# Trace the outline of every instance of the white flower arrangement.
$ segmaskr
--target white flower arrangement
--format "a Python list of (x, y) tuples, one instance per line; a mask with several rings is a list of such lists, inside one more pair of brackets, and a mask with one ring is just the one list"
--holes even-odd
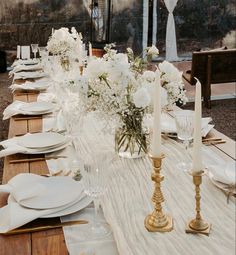
[(48, 51), (54, 55), (58, 55), (67, 56), (71, 55), (71, 56), (75, 55), (79, 57), (81, 56), (82, 58), (83, 50), (83, 46), (82, 37), (81, 33), (78, 33), (74, 27), (71, 28), (71, 32), (67, 27), (63, 27), (59, 29), (54, 31), (52, 35), (49, 39), (47, 43), (47, 47)]
[(184, 88), (184, 84), (182, 78), (182, 72), (181, 72), (172, 64), (167, 61), (164, 61), (158, 65), (159, 69), (160, 70), (162, 74), (161, 75), (162, 87), (166, 89), (167, 93), (168, 105), (171, 106), (176, 104), (177, 103), (183, 105), (188, 101), (188, 99), (186, 95), (186, 92)]

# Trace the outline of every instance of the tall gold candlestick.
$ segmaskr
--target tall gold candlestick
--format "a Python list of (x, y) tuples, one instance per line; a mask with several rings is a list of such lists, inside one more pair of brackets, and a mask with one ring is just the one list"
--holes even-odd
[(155, 187), (154, 192), (152, 198), (152, 200), (154, 204), (154, 211), (149, 215), (145, 218), (145, 226), (148, 231), (153, 232), (168, 232), (172, 230), (173, 228), (173, 221), (172, 217), (163, 213), (161, 203), (165, 202), (164, 201), (164, 197), (163, 194), (161, 190), (161, 181), (165, 180), (164, 179), (164, 176), (160, 174), (162, 162), (164, 155), (160, 157), (153, 157), (151, 154), (150, 157), (152, 161), (153, 168), (153, 172), (151, 178), (153, 179), (151, 180), (155, 182)]
[(195, 196), (196, 202), (196, 216), (194, 219), (190, 220), (188, 224), (187, 223), (186, 233), (193, 233), (197, 234), (198, 233), (202, 234), (209, 235), (211, 226), (211, 224), (207, 223), (202, 217), (200, 212), (201, 212), (200, 202), (201, 198), (200, 191), (200, 186), (202, 182), (202, 176), (204, 175), (204, 171), (202, 171), (198, 173), (191, 173), (191, 174), (193, 177), (193, 182), (195, 186), (195, 190), (196, 194)]

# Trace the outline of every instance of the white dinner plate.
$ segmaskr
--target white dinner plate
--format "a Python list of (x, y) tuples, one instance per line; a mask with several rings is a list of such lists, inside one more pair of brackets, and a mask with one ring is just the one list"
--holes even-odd
[[(58, 176), (54, 177), (49, 177), (41, 178), (35, 182), (22, 185), (18, 185), (13, 187), (11, 194), (19, 204), (25, 207), (35, 209), (50, 209), (64, 206), (68, 205), (79, 198), (82, 194), (83, 190), (83, 184), (80, 182), (74, 180), (70, 177), (64, 176)], [(24, 195), (19, 198), (19, 193), (17, 197), (17, 192), (19, 192)], [(39, 187), (38, 192), (37, 191), (35, 187)], [(33, 195), (31, 195), (31, 190), (33, 190)], [(29, 196), (26, 195), (30, 194)]]
[(68, 141), (67, 137), (64, 136), (60, 134), (53, 132), (45, 132), (43, 133), (27, 134), (23, 136), (19, 137), (17, 143), (21, 146), (32, 149), (44, 149), (42, 148), (48, 149), (63, 145)]
[(45, 154), (55, 152), (61, 150), (65, 148), (71, 144), (71, 143), (70, 139), (68, 143), (67, 141), (65, 144), (51, 148), (46, 148), (46, 149), (44, 148), (40, 150), (38, 149), (27, 149), (27, 152), (24, 153), (23, 151), (23, 154)]
[(55, 105), (51, 103), (47, 102), (30, 102), (32, 103), (27, 103), (20, 106), (20, 110), (24, 111), (25, 112), (31, 112), (40, 113), (48, 111), (52, 111), (54, 109)]
[(79, 199), (79, 201), (77, 201), (71, 205), (62, 210), (59, 211), (51, 214), (46, 215), (40, 218), (46, 218), (59, 217), (71, 214), (83, 209), (89, 205), (93, 200), (92, 198), (86, 195), (82, 198)]

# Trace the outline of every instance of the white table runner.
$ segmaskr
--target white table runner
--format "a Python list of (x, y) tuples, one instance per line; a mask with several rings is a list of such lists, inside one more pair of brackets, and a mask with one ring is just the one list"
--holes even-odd
[[(203, 183), (201, 186), (202, 194), (202, 214), (205, 219), (212, 224), (211, 236), (185, 234), (185, 228), (187, 221), (195, 216), (194, 186), (192, 182), (192, 178), (187, 174), (176, 169), (175, 168), (176, 163), (189, 156), (185, 154), (184, 147), (172, 140), (163, 140), (163, 146), (166, 157), (163, 162), (163, 167), (162, 172), (165, 176), (165, 180), (162, 183), (162, 189), (166, 200), (164, 204), (164, 211), (170, 213), (174, 219), (174, 230), (169, 233), (149, 233), (144, 226), (144, 220), (147, 214), (151, 213), (153, 209), (151, 198), (153, 190), (153, 184), (151, 180), (151, 166), (148, 158), (132, 160), (128, 159), (116, 159), (111, 166), (112, 173), (109, 184), (109, 190), (104, 197), (102, 203), (105, 219), (111, 226), (119, 253), (123, 255), (141, 255), (145, 254), (152, 255), (165, 255), (169, 254), (190, 255), (203, 254), (216, 255), (226, 254), (233, 255), (235, 251), (235, 209), (234, 200), (231, 200), (229, 204), (226, 203), (226, 196), (211, 183), (207, 176), (203, 176)], [(95, 121), (92, 114), (87, 120), (83, 136), (79, 137), (74, 142), (77, 152), (80, 158), (86, 157), (86, 154), (90, 152), (90, 146), (105, 147), (109, 150), (113, 150), (114, 146), (113, 141), (113, 136), (109, 135), (104, 136), (101, 132), (97, 121)], [(63, 228), (68, 249), (71, 254), (79, 254), (84, 251), (86, 242), (82, 242), (73, 237), (76, 236), (75, 227)], [(106, 249), (96, 249), (96, 255), (114, 255), (117, 253), (115, 243), (111, 242), (104, 242), (101, 246)], [(204, 160), (205, 164), (214, 163), (222, 160), (211, 152), (210, 148), (205, 148)], [(64, 220), (76, 219), (81, 217), (80, 213), (65, 217)], [(89, 242), (88, 246), (98, 247), (91, 244), (94, 242)], [(78, 227), (78, 234), (81, 230)], [(48, 164), (50, 170), (51, 166)]]

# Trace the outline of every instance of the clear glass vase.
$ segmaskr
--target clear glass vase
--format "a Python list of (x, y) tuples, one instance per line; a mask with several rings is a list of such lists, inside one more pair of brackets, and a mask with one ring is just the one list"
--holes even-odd
[(121, 157), (133, 159), (142, 157), (146, 155), (148, 148), (148, 133), (142, 130), (128, 130), (127, 128), (123, 127), (124, 128), (119, 128), (116, 130), (115, 137), (115, 149), (119, 156)]

